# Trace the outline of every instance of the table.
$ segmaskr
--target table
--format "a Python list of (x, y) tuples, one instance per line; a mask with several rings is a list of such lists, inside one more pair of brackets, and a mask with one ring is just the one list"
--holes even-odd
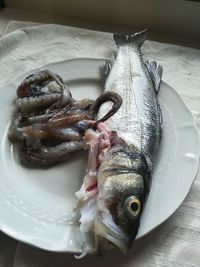
[[(3, 234), (0, 234), (0, 266), (28, 267), (79, 266), (105, 266), (142, 267), (172, 267), (185, 266), (196, 267), (200, 267), (200, 258), (199, 254), (200, 248), (200, 172), (197, 177), (187, 197), (179, 209), (163, 224), (145, 237), (136, 242), (132, 257), (126, 258), (115, 251), (108, 252), (104, 257), (89, 256), (79, 261), (75, 260), (72, 255), (46, 252), (18, 242), (10, 238)], [(108, 57), (114, 48), (114, 43), (112, 39), (112, 34), (104, 32), (98, 32), (66, 26), (51, 24), (36, 24), (27, 22), (15, 21), (10, 21), (7, 26), (7, 30), (0, 39), (0, 72), (1, 76), (0, 83), (1, 87), (22, 73), (41, 66), (48, 63), (74, 57)], [(200, 50), (187, 47), (174, 45), (169, 43), (161, 43), (153, 41), (146, 41), (143, 46), (143, 52), (145, 56), (155, 59), (163, 66), (164, 70), (163, 80), (173, 87), (183, 98), (186, 103), (195, 116), (197, 124), (200, 128), (200, 77), (199, 73), (200, 65)]]

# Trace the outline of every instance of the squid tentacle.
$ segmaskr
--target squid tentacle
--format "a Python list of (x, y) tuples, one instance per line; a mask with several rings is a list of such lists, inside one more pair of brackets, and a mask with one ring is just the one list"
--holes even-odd
[(70, 142), (64, 142), (56, 146), (52, 147), (42, 146), (39, 150), (35, 151), (23, 146), (20, 149), (20, 154), (22, 161), (27, 162), (32, 164), (36, 164), (40, 166), (44, 166), (53, 165), (64, 161), (68, 157), (70, 153), (83, 149), (83, 142), (77, 141), (72, 141)]
[[(55, 74), (47, 70), (44, 70), (31, 75), (30, 75), (24, 79), (17, 89), (17, 96), (18, 98), (16, 103), (19, 109), (23, 112), (27, 112), (31, 110), (31, 106), (34, 110), (41, 106), (51, 105), (45, 113), (49, 113), (52, 109), (54, 109), (65, 106), (66, 105), (70, 102), (71, 98), (71, 93), (64, 83), (63, 79), (57, 74)], [(43, 88), (42, 85), (43, 82), (48, 81), (46, 80), (54, 81), (57, 83), (60, 88), (60, 92), (56, 91), (51, 93), (51, 90), (50, 92), (46, 92), (40, 91), (34, 92), (31, 86), (36, 86)]]
[[(92, 128), (96, 128), (98, 123), (108, 120), (120, 107), (122, 103), (122, 99), (118, 94), (111, 92), (105, 92), (95, 100), (87, 99), (83, 99), (78, 101), (74, 99), (60, 76), (47, 70), (43, 70), (34, 74), (30, 75), (24, 79), (17, 89), (17, 94), (18, 98), (16, 104), (18, 109), (13, 118), (9, 131), (8, 137), (10, 140), (18, 143), (20, 147), (20, 151), (21, 159), (39, 165), (49, 165), (58, 163), (65, 160), (68, 154), (84, 148), (84, 136), (87, 129)], [(113, 104), (109, 111), (101, 119), (95, 119), (102, 104), (111, 100)], [(56, 84), (50, 84), (54, 81)]]
[(108, 91), (106, 92), (105, 92), (99, 96), (91, 107), (91, 109), (93, 112), (93, 114), (94, 118), (97, 114), (102, 104), (109, 101), (113, 102), (112, 108), (108, 111), (108, 113), (103, 116), (104, 117), (96, 121), (96, 123), (103, 122), (107, 120), (113, 115), (114, 115), (121, 106), (122, 104), (122, 100), (121, 96), (116, 93)]

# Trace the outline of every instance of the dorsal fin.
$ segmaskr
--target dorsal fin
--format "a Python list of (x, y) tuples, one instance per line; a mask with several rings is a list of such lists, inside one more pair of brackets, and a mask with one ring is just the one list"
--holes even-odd
[(155, 89), (158, 94), (158, 92), (159, 90), (162, 77), (163, 69), (161, 65), (159, 65), (156, 61), (152, 61), (148, 59), (145, 62), (145, 64), (147, 68), (149, 73)]

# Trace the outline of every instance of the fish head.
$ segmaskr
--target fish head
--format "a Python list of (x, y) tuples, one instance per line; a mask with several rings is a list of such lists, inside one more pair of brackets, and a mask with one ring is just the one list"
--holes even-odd
[[(128, 241), (128, 248), (130, 248), (137, 235), (140, 223), (140, 218), (142, 213), (144, 200), (144, 192), (141, 191), (140, 193), (136, 192), (133, 191), (128, 193), (124, 192), (121, 196), (121, 198), (117, 204), (115, 204), (116, 206), (115, 211), (114, 209), (110, 209), (110, 211), (115, 223), (121, 228), (127, 237)], [(140, 180), (142, 184), (143, 177), (139, 176), (136, 178), (135, 176), (134, 179)]]
[(140, 152), (131, 150), (126, 148), (121, 149), (118, 148), (110, 151), (101, 165), (99, 171), (99, 209), (97, 227), (97, 234), (109, 241), (115, 246), (121, 249), (126, 255), (137, 235), (140, 223), (140, 219), (142, 212), (146, 196), (148, 192), (148, 187), (147, 183), (148, 179), (148, 170), (145, 158)]

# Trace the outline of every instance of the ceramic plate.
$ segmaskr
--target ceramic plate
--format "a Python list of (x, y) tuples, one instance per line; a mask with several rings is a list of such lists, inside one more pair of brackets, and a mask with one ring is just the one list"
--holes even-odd
[[(7, 132), (13, 109), (17, 86), (30, 72), (23, 75), (16, 80), (0, 90), (0, 112), (1, 116), (0, 129), (1, 146), (0, 153), (0, 227), (3, 232), (19, 240), (47, 250), (56, 251), (81, 252), (81, 248), (78, 239), (79, 235), (76, 227), (68, 224), (68, 217), (76, 202), (75, 193), (79, 188), (83, 179), (87, 161), (87, 154), (83, 152), (71, 155), (65, 163), (46, 169), (24, 167), (20, 163), (16, 149), (10, 144), (7, 138)], [(162, 83), (159, 98), (163, 115), (164, 125), (163, 137), (153, 178), (150, 194), (142, 217), (140, 229), (137, 238), (140, 238), (167, 219), (180, 205), (186, 196), (193, 182), (197, 171), (199, 158), (199, 142), (198, 133), (192, 115), (176, 92), (165, 83)], [(72, 93), (73, 97), (77, 99), (86, 98), (96, 98), (103, 90), (101, 83), (100, 66), (105, 62), (101, 59), (75, 59), (48, 65), (41, 69), (48, 69), (62, 76)]]

